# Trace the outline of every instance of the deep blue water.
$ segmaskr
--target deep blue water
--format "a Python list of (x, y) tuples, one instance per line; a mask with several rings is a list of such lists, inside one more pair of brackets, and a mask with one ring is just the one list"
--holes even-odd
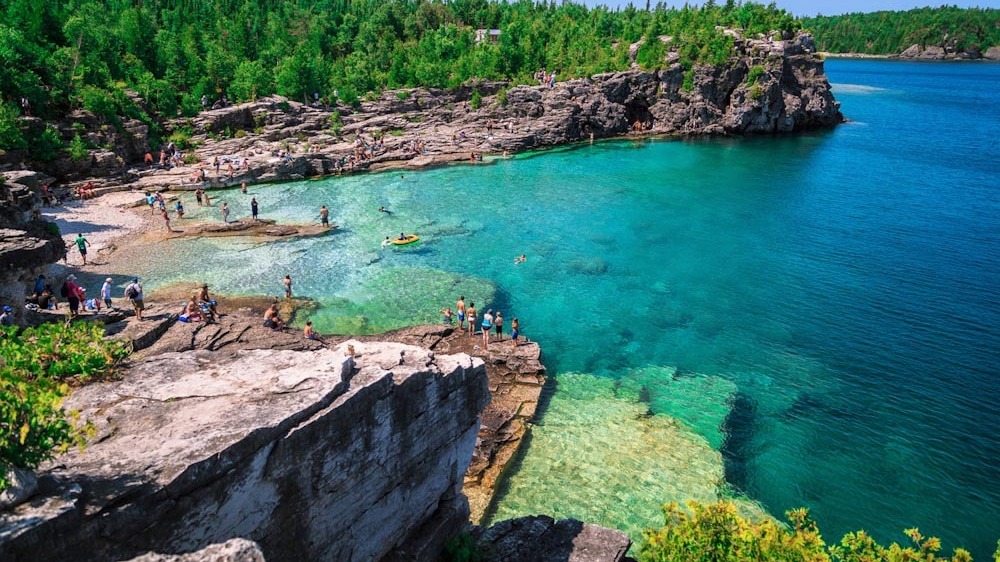
[[(288, 221), (312, 221), (323, 203), (345, 230), (327, 238), (259, 245), (223, 240), (178, 242), (179, 254), (201, 254), (205, 277), (221, 292), (278, 293), (283, 274), (292, 274), (298, 292), (315, 297), (322, 307), (313, 317), (320, 331), (372, 331), (433, 319), (460, 294), (522, 320), (525, 335), (541, 342), (550, 374), (581, 373), (642, 387), (632, 400), (648, 400), (651, 414), (676, 416), (719, 451), (727, 484), (778, 516), (791, 507), (809, 506), (829, 543), (851, 530), (866, 529), (882, 542), (907, 540), (901, 530), (915, 526), (986, 561), (1000, 538), (1000, 405), (997, 400), (1000, 350), (1000, 65), (829, 60), (825, 66), (849, 123), (823, 133), (781, 138), (600, 143), (475, 166), (458, 166), (415, 173), (389, 173), (256, 188), (250, 195), (224, 194), (237, 211), (255, 194), (265, 215)], [(544, 511), (561, 515), (605, 513), (604, 524), (634, 525), (630, 504), (658, 505), (668, 494), (638, 476), (659, 464), (641, 456), (665, 454), (654, 447), (627, 447), (637, 457), (619, 474), (614, 493), (583, 500), (567, 492), (600, 486), (587, 480), (587, 465), (615, 450), (577, 455), (540, 439), (529, 450), (498, 510), (504, 514)], [(139, 268), (150, 284), (192, 279), (168, 258)], [(423, 240), (414, 247), (379, 250), (379, 240), (404, 230), (421, 233)], [(542, 417), (539, 430), (587, 421)], [(627, 420), (600, 430), (625, 432)], [(511, 260), (523, 252), (529, 261), (516, 267)], [(374, 211), (382, 204), (395, 211), (391, 217)], [(629, 435), (655, 435), (629, 425)], [(718, 418), (701, 414), (718, 406)]]

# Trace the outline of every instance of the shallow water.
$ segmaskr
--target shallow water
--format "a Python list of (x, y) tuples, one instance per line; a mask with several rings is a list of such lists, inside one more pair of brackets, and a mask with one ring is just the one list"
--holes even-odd
[[(285, 273), (295, 280), (295, 291), (320, 302), (313, 319), (319, 331), (373, 332), (436, 319), (459, 296), (520, 319), (524, 334), (543, 345), (544, 361), (560, 385), (497, 512), (502, 516), (541, 512), (585, 518), (631, 531), (659, 523), (658, 506), (669, 499), (744, 494), (777, 516), (793, 507), (809, 506), (829, 542), (852, 530), (865, 529), (882, 541), (905, 541), (902, 529), (915, 526), (987, 560), (1000, 536), (1000, 407), (995, 400), (1000, 352), (1000, 140), (1000, 65), (829, 60), (826, 68), (850, 122), (831, 132), (783, 138), (607, 142), (471, 166), (328, 179), (224, 192), (236, 216), (249, 214), (249, 197), (256, 195), (263, 215), (284, 222), (317, 222), (322, 203), (342, 229), (324, 238), (263, 244), (227, 239), (186, 240), (135, 261), (149, 287), (181, 280), (208, 280), (219, 293), (280, 294)], [(382, 250), (379, 242), (402, 231), (420, 233), (419, 244)], [(512, 258), (524, 252), (528, 262), (515, 266)]]

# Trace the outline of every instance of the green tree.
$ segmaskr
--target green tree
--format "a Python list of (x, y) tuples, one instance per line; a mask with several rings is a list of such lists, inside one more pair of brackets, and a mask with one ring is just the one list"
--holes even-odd
[(105, 340), (103, 327), (92, 323), (52, 323), (22, 330), (15, 327), (0, 327), (0, 490), (8, 485), (8, 472), (11, 467), (32, 469), (73, 443), (83, 444), (85, 426), (71, 421), (62, 409), (63, 398), (69, 393), (69, 380), (84, 381), (113, 374), (115, 366), (129, 353), (124, 343)]

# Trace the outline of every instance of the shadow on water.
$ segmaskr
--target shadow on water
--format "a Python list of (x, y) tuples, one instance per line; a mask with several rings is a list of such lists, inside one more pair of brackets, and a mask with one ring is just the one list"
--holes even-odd
[(754, 456), (753, 443), (757, 415), (757, 406), (753, 399), (745, 393), (737, 392), (732, 398), (729, 412), (722, 425), (724, 438), (720, 452), (723, 458), (725, 479), (734, 489), (755, 498), (753, 491), (749, 489), (752, 480), (749, 475), (751, 470), (750, 464)]

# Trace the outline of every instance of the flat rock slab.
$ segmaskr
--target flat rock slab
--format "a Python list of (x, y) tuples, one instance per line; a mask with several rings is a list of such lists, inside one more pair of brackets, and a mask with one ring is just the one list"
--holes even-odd
[(558, 521), (546, 516), (532, 516), (499, 522), (488, 529), (478, 529), (472, 532), (480, 551), (486, 553), (483, 562), (623, 562), (632, 542), (625, 533), (568, 519)]

